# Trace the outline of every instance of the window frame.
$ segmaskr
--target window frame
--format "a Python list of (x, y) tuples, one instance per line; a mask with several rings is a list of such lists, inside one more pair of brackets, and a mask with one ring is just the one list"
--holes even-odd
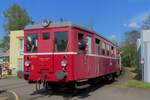
[[(40, 37), (39, 36), (39, 32), (38, 31), (36, 32), (32, 31), (34, 32), (27, 32), (26, 34), (26, 38), (24, 42), (25, 42), (26, 46), (26, 48), (25, 46), (26, 50), (24, 50), (28, 53), (33, 53), (38, 51), (38, 42)], [(37, 39), (38, 40), (34, 42), (36, 42), (35, 45), (37, 45), (35, 50), (33, 51), (32, 52), (27, 50), (27, 38), (29, 36), (33, 36), (31, 35), (36, 35)]]
[[(92, 44), (93, 44), (93, 39), (91, 35), (88, 35), (86, 36), (86, 40), (87, 40), (87, 54), (92, 54), (93, 53)], [(89, 46), (88, 46), (88, 36), (91, 39), (90, 49), (89, 49)], [(89, 50), (91, 50), (89, 51)]]
[[(101, 54), (101, 46), (100, 43), (101, 45), (101, 40), (97, 38), (95, 38), (95, 44), (96, 54), (99, 55)], [(98, 40), (99, 43), (97, 43)], [(97, 47), (98, 45), (98, 49)]]
[(83, 40), (84, 40), (85, 34), (82, 32), (77, 32), (77, 50), (79, 53), (83, 53), (83, 49), (82, 51), (79, 47), (79, 42), (82, 40), (79, 40), (79, 35), (81, 35)]
[[(54, 53), (55, 52), (68, 52), (68, 51), (69, 47), (68, 49), (69, 45), (68, 47), (69, 43), (69, 31), (65, 31), (61, 30), (63, 31), (54, 31)], [(67, 42), (66, 49), (63, 51), (58, 51), (58, 48), (56, 46), (56, 42), (55, 41), (56, 41), (55, 34), (58, 33), (60, 32), (61, 34), (61, 32), (64, 33), (62, 32), (67, 33)], [(57, 49), (57, 51), (56, 51), (56, 47)]]
[(101, 43), (102, 48), (101, 55), (106, 55), (106, 44), (103, 40)]

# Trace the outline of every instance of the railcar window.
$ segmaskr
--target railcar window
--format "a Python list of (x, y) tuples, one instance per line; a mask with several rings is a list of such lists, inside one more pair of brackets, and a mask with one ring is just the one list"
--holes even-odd
[(78, 40), (79, 42), (83, 40), (84, 38), (82, 33), (78, 33)]
[(102, 51), (102, 55), (105, 55), (105, 50), (103, 49)]
[(29, 52), (36, 52), (37, 51), (38, 43), (37, 44), (38, 38), (38, 34), (36, 33), (32, 34), (27, 34), (26, 41), (26, 51)]
[(105, 49), (105, 44), (106, 43), (102, 42), (102, 49)]
[(108, 52), (110, 51), (107, 51), (107, 55), (108, 57), (110, 53)]
[(68, 32), (55, 32), (55, 52), (67, 52), (68, 44)]
[(108, 44), (107, 45), (107, 50), (111, 49), (110, 48)]
[(107, 56), (109, 56), (110, 52), (109, 54), (110, 47), (107, 43), (106, 47), (107, 45)]
[(84, 39), (84, 35), (82, 33), (78, 33), (78, 53), (81, 54), (85, 54), (86, 52), (87, 45), (87, 41)]
[(78, 36), (78, 47), (79, 51), (81, 51), (85, 49), (82, 44), (83, 44), (84, 40), (83, 34), (79, 33)]
[(48, 40), (50, 37), (50, 32), (44, 32), (42, 38), (43, 36), (43, 40)]
[(96, 46), (95, 44), (96, 48), (96, 54), (100, 55), (100, 40), (99, 39), (95, 39), (95, 42)]
[(114, 51), (114, 47), (112, 45), (111, 47), (111, 55), (113, 56)]
[(114, 50), (114, 54), (116, 57), (117, 52), (115, 47)]
[(105, 48), (105, 44), (106, 43), (102, 42), (102, 55), (105, 55), (105, 50), (106, 46)]
[(115, 49), (113, 48), (115, 47), (111, 46), (111, 50)]
[(89, 36), (86, 37), (87, 41), (87, 53), (90, 54), (92, 53), (92, 38)]

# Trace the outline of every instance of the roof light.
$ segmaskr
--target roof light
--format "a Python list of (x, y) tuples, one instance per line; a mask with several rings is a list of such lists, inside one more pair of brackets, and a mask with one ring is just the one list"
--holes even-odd
[(46, 19), (44, 19), (42, 23), (43, 28), (44, 27), (48, 27), (51, 22), (50, 20)]

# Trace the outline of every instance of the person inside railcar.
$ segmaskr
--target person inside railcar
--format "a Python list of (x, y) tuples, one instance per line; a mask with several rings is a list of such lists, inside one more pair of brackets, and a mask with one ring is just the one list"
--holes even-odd
[(84, 39), (83, 34), (79, 34), (78, 37), (78, 45), (79, 53), (86, 53), (86, 50), (85, 50), (87, 46), (87, 42), (85, 41), (88, 41)]

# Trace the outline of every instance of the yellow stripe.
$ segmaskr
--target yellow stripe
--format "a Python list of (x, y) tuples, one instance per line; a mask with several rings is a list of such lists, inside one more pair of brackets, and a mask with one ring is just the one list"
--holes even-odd
[(19, 99), (18, 95), (13, 91), (12, 90), (8, 91), (10, 92), (14, 95), (16, 100), (20, 100)]

